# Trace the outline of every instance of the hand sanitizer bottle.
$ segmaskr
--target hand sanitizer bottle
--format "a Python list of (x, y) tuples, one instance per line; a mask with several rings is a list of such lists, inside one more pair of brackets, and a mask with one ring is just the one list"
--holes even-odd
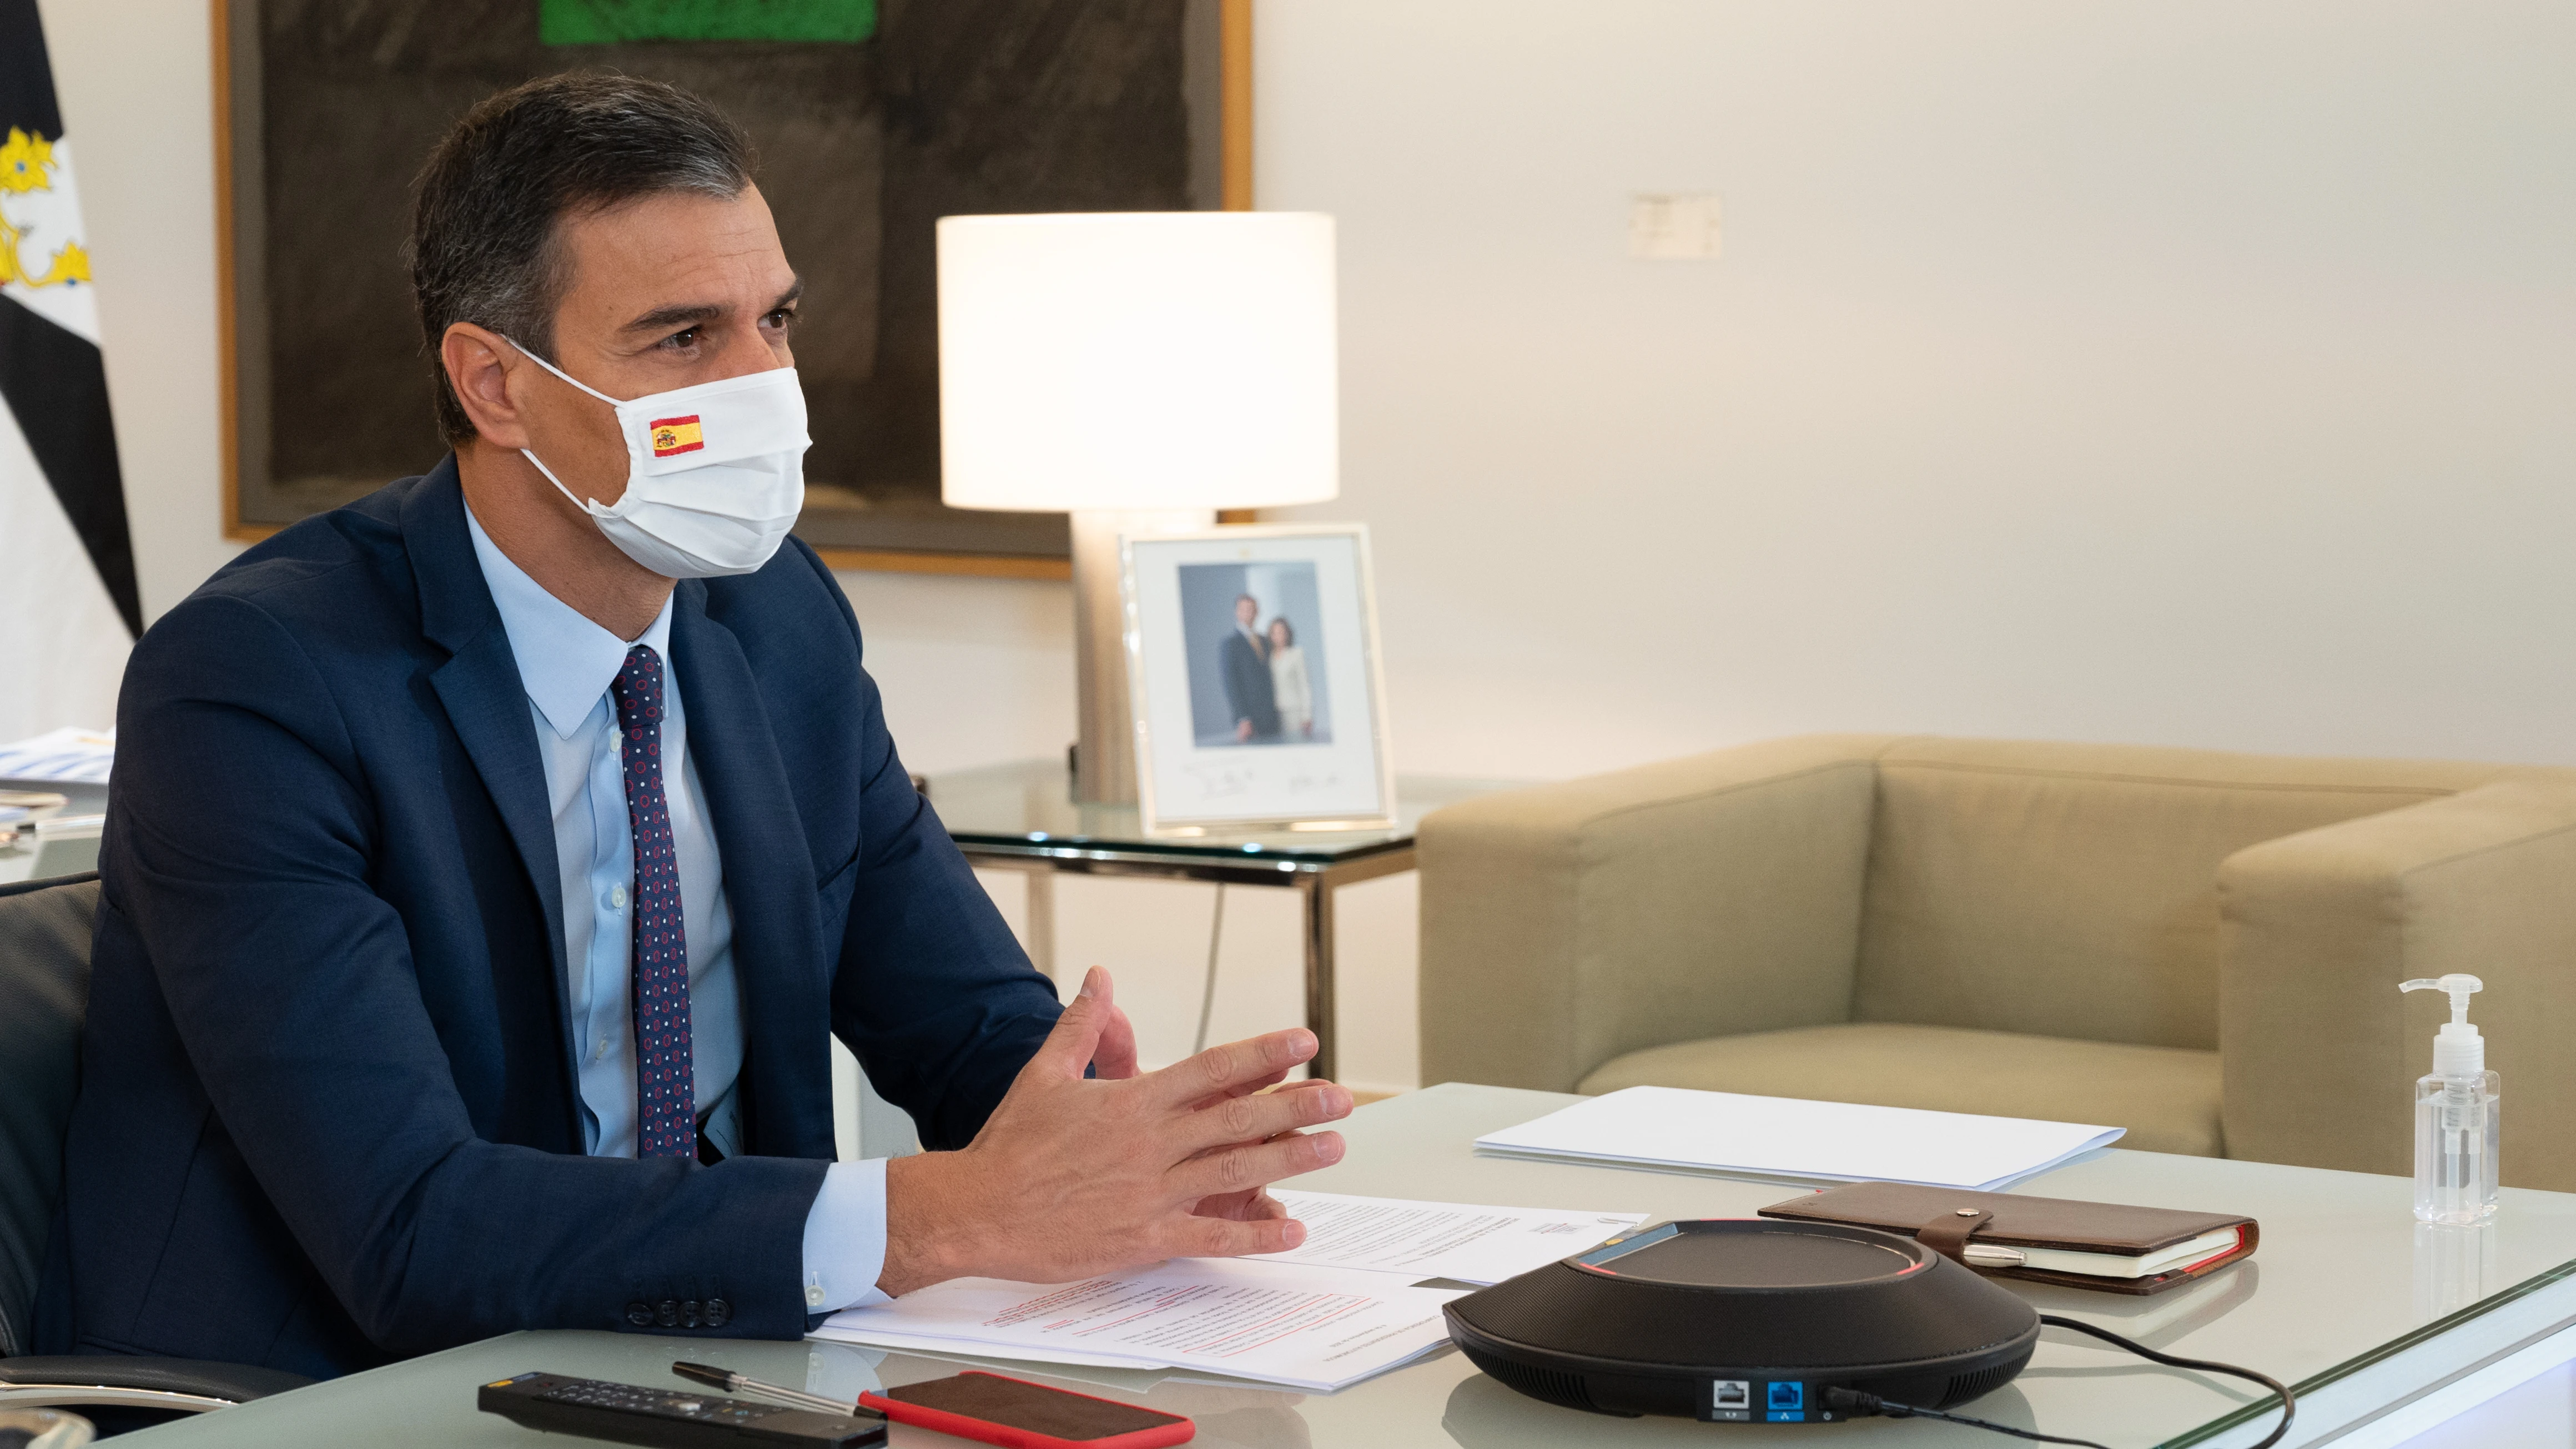
[(2400, 991), (2439, 990), (2449, 994), (2452, 1016), (2435, 1037), (2433, 1073), (2419, 1079), (2415, 1087), (2415, 1217), (2427, 1223), (2470, 1224), (2488, 1220), (2497, 1210), (2500, 1121), (2500, 1079), (2484, 1066), (2484, 1041), (2467, 1016), (2470, 995), (2484, 988), (2478, 976), (2454, 973), (2438, 978), (2405, 981)]

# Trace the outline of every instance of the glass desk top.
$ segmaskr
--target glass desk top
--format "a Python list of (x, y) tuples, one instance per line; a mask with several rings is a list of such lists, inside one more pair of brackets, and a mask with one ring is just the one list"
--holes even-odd
[[(0, 790), (48, 792), (65, 795), (67, 802), (59, 814), (64, 817), (102, 814), (106, 808), (107, 788), (104, 784), (70, 783), (0, 779)], [(33, 831), (21, 830), (12, 845), (0, 846), (0, 885), (33, 878), (40, 855)], [(84, 857), (94, 855), (95, 841), (91, 840), (87, 850), (74, 850), (73, 855)], [(78, 871), (94, 868), (88, 864), (77, 864)], [(49, 875), (65, 872), (49, 869)]]
[[(2167, 1352), (2249, 1365), (2293, 1383), (2301, 1399), (2291, 1447), (2335, 1438), (2398, 1405), (2576, 1321), (2576, 1195), (2506, 1188), (2500, 1220), (2486, 1229), (2429, 1231), (2412, 1222), (2410, 1179), (2115, 1150), (2050, 1171), (2014, 1190), (2051, 1196), (2248, 1213), (2264, 1233), (2255, 1257), (2183, 1289), (2148, 1299), (2006, 1283), (2043, 1311), (2088, 1320)], [(140, 1449), (316, 1443), (529, 1446), (551, 1441), (473, 1409), (476, 1384), (529, 1368), (675, 1388), (668, 1364), (684, 1357), (835, 1397), (984, 1367), (1191, 1416), (1199, 1425), (1192, 1449), (1484, 1449), (1705, 1449), (1757, 1442), (1994, 1448), (2014, 1441), (1966, 1427), (1881, 1419), (1797, 1428), (1600, 1417), (1542, 1403), (1506, 1390), (1452, 1351), (1332, 1394), (1305, 1394), (1170, 1374), (885, 1353), (844, 1345), (551, 1331), (508, 1335), (143, 1433)], [(1730, 1179), (1480, 1157), (1471, 1139), (1578, 1100), (1561, 1094), (1449, 1084), (1368, 1105), (1341, 1126), (1351, 1149), (1338, 1165), (1295, 1181), (1318, 1190), (1473, 1203), (1645, 1212), (1651, 1219), (1748, 1215), (1798, 1189)], [(1961, 1411), (2025, 1428), (2119, 1445), (2240, 1449), (2269, 1431), (2278, 1413), (2253, 1385), (2147, 1363), (2063, 1330), (2047, 1329), (2029, 1369)], [(897, 1428), (896, 1449), (956, 1442)]]
[(1420, 819), (1434, 809), (1471, 797), (1524, 783), (1413, 776), (1399, 777), (1397, 820), (1393, 828), (1363, 831), (1235, 830), (1219, 827), (1198, 835), (1152, 836), (1143, 832), (1135, 805), (1080, 805), (1072, 799), (1072, 776), (1060, 760), (1035, 760), (932, 775), (926, 779), (926, 796), (953, 838), (970, 853), (1051, 856), (1109, 854), (1177, 860), (1263, 860), (1298, 866), (1330, 865), (1409, 845)]

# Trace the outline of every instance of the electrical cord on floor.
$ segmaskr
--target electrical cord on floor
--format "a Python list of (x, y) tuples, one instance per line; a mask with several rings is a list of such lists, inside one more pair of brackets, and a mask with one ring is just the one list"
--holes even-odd
[[(2293, 1393), (2286, 1385), (2262, 1373), (2229, 1364), (2169, 1355), (2087, 1323), (2052, 1315), (2040, 1315), (2041, 1324), (2075, 1331), (2109, 1343), (2158, 1364), (2228, 1375), (2263, 1385), (2281, 1400), (2282, 1419), (2272, 1432), (2249, 1449), (2269, 1449), (2285, 1436), (2296, 1413)], [(2050, 1435), (1989, 1421), (1895, 1402), (1853, 1389), (1836, 1387), (1825, 1390), (1825, 1406), (1852, 1416), (1920, 1417), (1978, 1428), (2037, 1442), (2108, 1449), (2094, 1441)]]
[(1225, 884), (1219, 881), (1216, 885), (1201, 1009), (1192, 1051), (1193, 1055), (1205, 1050), (1210, 1029), (1216, 986), (1217, 967), (1225, 899)]

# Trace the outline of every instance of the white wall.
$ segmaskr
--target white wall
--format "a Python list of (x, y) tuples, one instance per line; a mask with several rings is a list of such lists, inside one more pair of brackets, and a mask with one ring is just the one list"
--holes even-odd
[[(1397, 744), (1411, 769), (1558, 776), (1796, 731), (1853, 728), (2160, 742), (2272, 750), (2576, 761), (2576, 85), (2576, 9), (2545, 0), (1611, 0), (1265, 0), (1255, 32), (1257, 188), (1264, 209), (1324, 209), (1340, 218), (1346, 492), (1317, 512), (1374, 527)], [(1629, 259), (1625, 208), (1632, 191), (1714, 191), (1724, 198), (1724, 258), (1705, 264)]]
[(212, 120), (211, 25), (204, 0), (39, 0), (66, 134), (76, 140), (81, 196), (98, 295), (101, 337), (146, 620), (175, 604), (240, 548), (221, 540), (221, 467)]

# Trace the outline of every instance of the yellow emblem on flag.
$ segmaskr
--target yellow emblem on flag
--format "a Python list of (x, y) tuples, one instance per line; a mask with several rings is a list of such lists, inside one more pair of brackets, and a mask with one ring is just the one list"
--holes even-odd
[(698, 415), (655, 420), (650, 423), (649, 428), (654, 458), (664, 458), (698, 450), (703, 447), (702, 431)]
[(52, 144), (41, 134), (31, 134), (13, 125), (9, 130), (6, 140), (0, 143), (0, 190), (17, 193), (51, 188), (51, 172), (55, 167)]
[[(0, 285), (17, 284), (38, 288), (92, 280), (85, 246), (69, 238), (53, 251), (49, 264), (41, 273), (26, 264), (20, 253), (21, 241), (39, 227), (0, 214)], [(0, 146), (0, 196), (27, 197), (34, 193), (53, 193), (53, 174), (61, 163), (56, 160), (52, 143), (43, 136), (12, 126)], [(58, 218), (43, 218), (58, 231), (62, 228)]]

